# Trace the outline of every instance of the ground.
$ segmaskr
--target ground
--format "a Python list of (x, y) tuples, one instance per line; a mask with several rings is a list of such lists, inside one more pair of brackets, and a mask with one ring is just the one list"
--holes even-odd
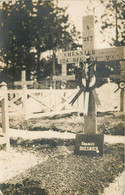
[[(11, 147), (11, 151), (6, 156), (2, 149), (3, 167), (4, 173), (9, 173), (4, 175), (1, 179), (1, 184), (0, 189), (4, 195), (25, 195), (29, 194), (30, 195), (34, 194), (39, 195), (45, 194), (50, 195), (99, 195), (103, 193), (105, 189), (119, 174), (123, 172), (124, 166), (124, 125), (123, 115), (120, 116), (113, 112), (99, 113), (97, 118), (98, 124), (98, 133), (105, 133), (104, 152), (103, 156), (80, 156), (74, 154), (75, 137), (75, 133), (81, 133), (84, 127), (83, 122), (83, 117), (79, 117), (75, 115), (65, 116), (52, 118), (36, 119), (26, 121), (16, 120), (11, 120), (10, 122), (11, 128), (21, 129), (25, 130), (25, 137), (21, 136), (20, 130), (12, 130)], [(48, 137), (53, 131), (56, 136), (52, 136), (52, 138)], [(40, 132), (44, 137), (40, 136)], [(38, 134), (40, 137), (34, 136)], [(30, 131), (26, 131), (27, 128)]]

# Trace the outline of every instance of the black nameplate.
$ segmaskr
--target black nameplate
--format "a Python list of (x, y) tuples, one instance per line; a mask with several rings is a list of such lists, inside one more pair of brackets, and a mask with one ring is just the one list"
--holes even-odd
[(76, 135), (75, 146), (75, 154), (81, 155), (98, 156), (102, 156), (103, 154), (104, 137), (104, 135), (100, 134), (99, 134), (78, 134)]

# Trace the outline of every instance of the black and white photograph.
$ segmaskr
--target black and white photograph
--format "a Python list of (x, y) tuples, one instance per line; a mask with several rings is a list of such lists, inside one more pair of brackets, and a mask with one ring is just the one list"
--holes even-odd
[(0, 195), (125, 195), (125, 114), (125, 0), (0, 0)]

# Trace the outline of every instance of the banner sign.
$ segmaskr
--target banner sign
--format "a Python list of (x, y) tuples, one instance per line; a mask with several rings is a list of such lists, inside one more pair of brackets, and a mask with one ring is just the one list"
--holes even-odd
[(66, 63), (67, 64), (72, 63), (76, 63), (85, 61), (85, 52), (82, 50), (76, 50), (72, 51), (68, 51), (60, 52), (57, 57), (58, 57), (58, 64), (61, 64)]
[(119, 46), (121, 47), (114, 47), (102, 49), (85, 50), (80, 50), (68, 51), (60, 52), (57, 57), (58, 57), (58, 64), (62, 64), (64, 63), (68, 64), (73, 63), (85, 62), (86, 60), (85, 56), (89, 51), (90, 57), (90, 61), (107, 61), (120, 60), (124, 60), (125, 58), (125, 47), (123, 46)]

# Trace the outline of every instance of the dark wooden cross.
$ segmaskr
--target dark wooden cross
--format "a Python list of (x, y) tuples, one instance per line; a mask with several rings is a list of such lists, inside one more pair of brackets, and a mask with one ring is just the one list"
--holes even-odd
[[(80, 153), (80, 147), (82, 147), (81, 149), (81, 153), (87, 151), (87, 149), (89, 150), (87, 146), (85, 148), (85, 140), (88, 140), (91, 152), (90, 153), (95, 149), (97, 151), (102, 146), (103, 138), (101, 135), (97, 135), (97, 131), (96, 110), (96, 105), (100, 104), (99, 103), (99, 100), (97, 95), (94, 86), (96, 79), (94, 67), (94, 64), (97, 62), (108, 61), (119, 60), (121, 61), (125, 59), (125, 47), (114, 47), (102, 49), (95, 49), (94, 44), (95, 40), (94, 31), (94, 15), (89, 15), (91, 16), (87, 16), (83, 17), (83, 49), (81, 50), (69, 51), (62, 52), (58, 54), (58, 63), (61, 64), (75, 63), (75, 64), (79, 63), (83, 63), (83, 68), (84, 76), (81, 83), (80, 90), (76, 96), (72, 101), (71, 103), (74, 103), (75, 101), (84, 90), (84, 112), (85, 110), (84, 119), (84, 129), (85, 135), (90, 137), (86, 137), (82, 135), (78, 135), (76, 136), (76, 140), (82, 140), (80, 141), (81, 145), (79, 145), (79, 141), (76, 145), (78, 146), (76, 150), (77, 150), (77, 153)], [(95, 142), (94, 144), (93, 139), (97, 139), (96, 143), (99, 147), (96, 147)], [(99, 140), (101, 140), (101, 143), (96, 137), (100, 136)], [(102, 152), (101, 148), (99, 152), (102, 156)], [(93, 75), (91, 75), (91, 70), (93, 73)], [(100, 145), (98, 145), (98, 142), (100, 142)], [(91, 136), (93, 137), (91, 140)], [(83, 147), (83, 152), (82, 150)]]

